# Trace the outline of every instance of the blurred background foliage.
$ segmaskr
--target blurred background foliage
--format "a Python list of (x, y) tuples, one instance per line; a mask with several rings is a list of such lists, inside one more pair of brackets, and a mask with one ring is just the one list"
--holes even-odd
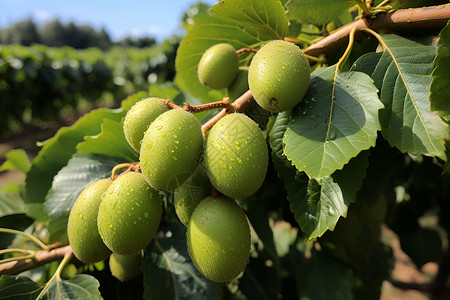
[[(154, 37), (150, 36), (133, 37), (129, 36), (114, 42), (104, 28), (97, 30), (89, 25), (80, 25), (73, 22), (65, 23), (55, 19), (41, 25), (36, 24), (32, 19), (27, 19), (0, 30), (0, 139), (4, 140), (20, 133), (27, 126), (34, 126), (44, 121), (60, 119), (71, 113), (84, 112), (98, 106), (117, 107), (122, 99), (138, 91), (148, 90), (150, 85), (173, 81), (175, 74), (174, 63), (181, 36), (172, 36), (161, 42), (157, 43)], [(207, 13), (209, 5), (199, 2), (190, 7), (183, 15), (179, 25), (187, 31), (193, 25), (198, 15)]]

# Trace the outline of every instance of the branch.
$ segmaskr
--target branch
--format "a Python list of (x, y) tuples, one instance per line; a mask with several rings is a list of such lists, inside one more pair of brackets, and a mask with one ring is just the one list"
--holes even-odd
[(13, 275), (18, 274), (24, 271), (32, 269), (51, 262), (63, 259), (67, 255), (72, 254), (72, 249), (70, 245), (54, 249), (49, 251), (45, 250), (41, 250), (36, 252), (35, 257), (31, 259), (16, 261), (0, 264), (0, 275)]
[(238, 111), (242, 112), (246, 110), (254, 101), (253, 97), (250, 91), (251, 90), (249, 90), (238, 98), (233, 103), (229, 104), (228, 108), (225, 108), (209, 120), (204, 124), (203, 123), (202, 130), (203, 134), (205, 137), (207, 131), (221, 118), (225, 116), (228, 113), (232, 113)]
[(374, 18), (368, 19), (369, 18), (360, 19), (344, 26), (328, 36), (303, 50), (304, 53), (310, 55), (318, 57), (321, 55), (327, 55), (344, 46), (348, 43), (348, 37), (353, 28), (357, 29), (356, 39), (364, 36), (360, 29), (369, 28), (378, 32), (408, 32), (420, 30), (431, 30), (442, 29), (447, 23), (450, 18), (450, 4), (445, 5), (398, 10), (377, 14)]

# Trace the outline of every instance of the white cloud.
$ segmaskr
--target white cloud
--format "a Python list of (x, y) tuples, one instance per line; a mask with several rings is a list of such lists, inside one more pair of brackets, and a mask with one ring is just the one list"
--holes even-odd
[(39, 22), (45, 22), (50, 20), (54, 18), (53, 14), (47, 11), (41, 10), (36, 10), (34, 11), (33, 12), (33, 18), (34, 18)]
[(132, 28), (128, 31), (128, 35), (129, 35), (133, 38), (137, 38), (141, 37), (145, 35), (145, 32), (140, 28)]
[(160, 35), (164, 33), (164, 30), (160, 27), (156, 25), (152, 25), (147, 28), (148, 33), (152, 35)]
[(152, 25), (144, 29), (142, 28), (132, 28), (129, 30), (127, 35), (131, 36), (133, 38), (137, 38), (147, 36), (151, 36), (158, 37), (164, 35), (164, 30), (160, 26)]

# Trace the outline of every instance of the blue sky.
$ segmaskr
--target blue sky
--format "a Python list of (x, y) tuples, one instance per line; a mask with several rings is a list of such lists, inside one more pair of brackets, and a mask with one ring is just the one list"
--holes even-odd
[[(4, 28), (14, 23), (31, 17), (35, 22), (39, 24), (55, 18), (58, 18), (64, 22), (74, 21), (77, 24), (88, 24), (97, 29), (104, 27), (111, 36), (113, 40), (117, 40), (129, 35), (135, 36), (146, 35), (150, 35), (155, 37), (160, 41), (174, 33), (181, 32), (180, 21), (182, 14), (197, 0), (162, 0), (130, 1), (80, 0), (76, 1), (62, 0), (0, 0), (0, 28)], [(201, 1), (210, 5), (217, 2), (217, 0), (203, 0)]]

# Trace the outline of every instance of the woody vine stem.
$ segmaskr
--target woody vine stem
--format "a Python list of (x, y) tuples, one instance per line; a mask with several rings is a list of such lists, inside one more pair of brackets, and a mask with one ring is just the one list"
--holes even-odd
[[(399, 10), (395, 11), (379, 12), (366, 18), (358, 19), (303, 49), (303, 51), (311, 61), (322, 62), (324, 56), (348, 44), (353, 43), (353, 33), (356, 39), (363, 37), (367, 32), (375, 36), (383, 44), (377, 31), (404, 32), (418, 29), (425, 30), (440, 30), (445, 26), (450, 18), (450, 4), (431, 7)], [(28, 234), (8, 229), (0, 228), (0, 232), (22, 235), (39, 245), (42, 250), (6, 249), (1, 251), (0, 254), (11, 253), (21, 254), (11, 259), (0, 261), (0, 275), (5, 274), (11, 275), (20, 273), (57, 260), (62, 260), (57, 272), (53, 275), (52, 280), (58, 278), (63, 267), (72, 258), (72, 248), (67, 245), (46, 245), (36, 238)], [(195, 106), (188, 104), (181, 107), (166, 99), (165, 104), (172, 108), (196, 112), (212, 109), (223, 108), (220, 112), (203, 124), (202, 131), (204, 135), (218, 120), (227, 114), (238, 111), (243, 113), (254, 101), (251, 92), (247, 92), (230, 104), (228, 99), (203, 105)], [(441, 282), (446, 282), (450, 273), (450, 267), (442, 265), (436, 278), (431, 284), (422, 286), (392, 281), (394, 285), (404, 288), (426, 289), (424, 290), (436, 289)], [(133, 170), (139, 172), (139, 165), (117, 165), (112, 172), (113, 178), (118, 169), (125, 168), (129, 171)], [(256, 52), (254, 48), (242, 48), (238, 54)], [(447, 264), (450, 260), (450, 251), (448, 249), (444, 259)], [(50, 285), (50, 280), (46, 287)]]

